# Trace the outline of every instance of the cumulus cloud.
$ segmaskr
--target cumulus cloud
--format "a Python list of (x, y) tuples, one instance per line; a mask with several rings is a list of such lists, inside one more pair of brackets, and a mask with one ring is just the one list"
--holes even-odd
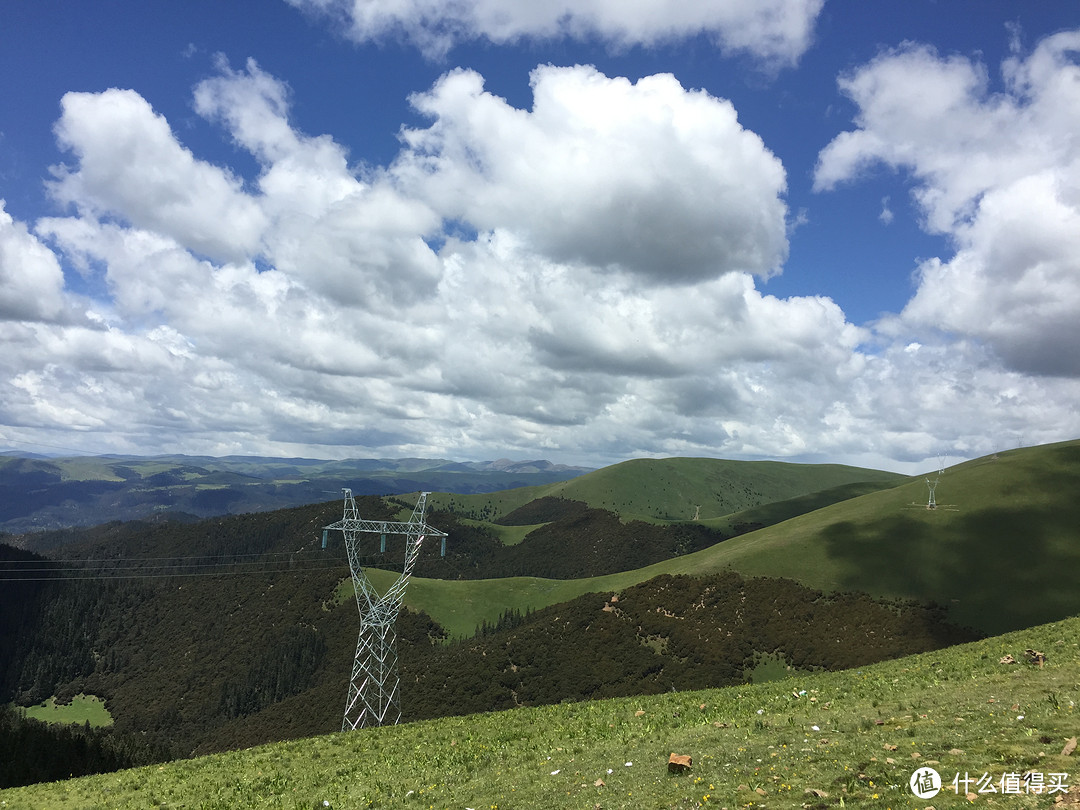
[(245, 70), (235, 71), (219, 58), (219, 75), (201, 82), (195, 89), (195, 108), (202, 116), (225, 125), (235, 143), (250, 152), (263, 168), (257, 182), (260, 208), (273, 226), (263, 235), (262, 246), (268, 262), (323, 294), (355, 306), (400, 305), (430, 292), (439, 274), (437, 259), (423, 237), (439, 232), (440, 217), (422, 202), (400, 194), (383, 174), (371, 172), (369, 177), (360, 177), (349, 166), (346, 150), (327, 135), (312, 137), (296, 131), (288, 120), (289, 92), (285, 84), (261, 70), (254, 60), (248, 60)]
[(58, 319), (67, 307), (63, 294), (64, 280), (60, 265), (52, 251), (29, 232), (25, 224), (16, 221), (6, 212), (4, 200), (0, 199), (0, 320), (20, 320), (37, 321)]
[(66, 166), (54, 167), (55, 180), (49, 186), (55, 199), (91, 216), (113, 215), (135, 225), (165, 232), (187, 247), (217, 259), (234, 259), (256, 252), (267, 220), (257, 203), (244, 193), (240, 180), (231, 173), (200, 160), (177, 142), (167, 122), (135, 91), (112, 89), (99, 93), (66, 93), (62, 100), (62, 115), (55, 127), (58, 143), (74, 154), (79, 164), (76, 170)]
[(429, 128), (404, 131), (406, 149), (391, 168), (400, 185), (450, 218), (465, 220), (479, 230), (505, 228), (519, 234), (536, 251), (557, 260), (631, 272), (651, 284), (695, 282), (738, 270), (766, 276), (778, 271), (787, 251), (784, 201), (785, 177), (782, 165), (755, 134), (740, 126), (732, 104), (701, 91), (687, 91), (671, 75), (655, 75), (632, 83), (623, 78), (608, 78), (592, 67), (559, 68), (544, 65), (532, 72), (533, 107), (526, 112), (483, 90), (483, 78), (474, 71), (455, 70), (442, 77), (429, 92), (413, 96), (413, 106), (435, 121)]
[(705, 33), (727, 52), (750, 54), (768, 64), (793, 64), (810, 46), (815, 22), (825, 0), (726, 0), (709, 3), (692, 3), (669, 0), (612, 3), (601, 0), (523, 3), (512, 0), (466, 0), (448, 3), (443, 0), (288, 0), (292, 5), (342, 22), (351, 37), (359, 43), (399, 36), (418, 47), (430, 57), (442, 57), (459, 42), (480, 39), (502, 44), (525, 38), (600, 38), (615, 47), (645, 45)]
[[(990, 451), (1021, 433), (1032, 442), (1080, 431), (1076, 379), (1032, 377), (1004, 367), (979, 340), (952, 341), (933, 330), (916, 345), (909, 334), (940, 315), (919, 310), (944, 305), (958, 324), (957, 288), (1013, 267), (1015, 300), (1037, 266), (1041, 291), (1057, 283), (1063, 329), (1072, 282), (1058, 272), (1076, 251), (1075, 195), (1056, 163), (988, 188), (957, 226), (974, 269), (961, 279), (967, 254), (924, 268), (920, 290), (905, 313), (872, 329), (856, 327), (829, 298), (765, 295), (755, 281), (777, 270), (786, 252), (783, 168), (757, 137), (740, 126), (731, 105), (662, 75), (633, 83), (586, 68), (539, 68), (533, 73), (534, 105), (523, 111), (486, 92), (478, 74), (453, 70), (414, 101), (432, 123), (403, 133), (401, 153), (390, 166), (357, 170), (332, 136), (302, 133), (290, 119), (290, 90), (251, 61), (237, 71), (220, 61), (217, 74), (195, 88), (195, 109), (256, 160), (258, 174), (249, 182), (192, 154), (146, 102), (129, 90), (70, 96), (56, 133), (72, 157), (52, 189), (71, 209), (28, 226), (0, 211), (0, 420), (9, 438), (112, 451), (481, 457), (522, 454), (601, 463), (639, 454), (761, 456), (877, 462)], [(63, 273), (83, 273), (94, 296), (77, 299), (85, 315), (64, 320), (75, 299)], [(123, 162), (161, 168), (138, 188)], [(98, 128), (125, 119), (131, 130), (109, 141)], [(239, 216), (237, 233), (202, 215)], [(1025, 210), (1039, 205), (1041, 230), (1032, 229)], [(994, 341), (1020, 347), (1019, 336), (994, 333)]]
[(927, 230), (949, 235), (958, 249), (951, 258), (926, 260), (919, 268), (919, 290), (901, 315), (902, 323), (885, 326), (894, 332), (904, 328), (939, 329), (987, 342), (1012, 369), (1038, 374), (1080, 375), (1080, 361), (1075, 350), (1080, 333), (1080, 227), (1080, 69), (1075, 58), (1080, 49), (1080, 31), (1066, 31), (1044, 39), (1028, 57), (1016, 53), (1002, 65), (1003, 91), (992, 92), (987, 67), (963, 56), (941, 56), (927, 46), (911, 45), (885, 53), (842, 80), (841, 87), (858, 105), (857, 129), (840, 135), (821, 152), (814, 182), (822, 191), (859, 177), (864, 169), (878, 163), (910, 172), (915, 184), (914, 197), (924, 215)]

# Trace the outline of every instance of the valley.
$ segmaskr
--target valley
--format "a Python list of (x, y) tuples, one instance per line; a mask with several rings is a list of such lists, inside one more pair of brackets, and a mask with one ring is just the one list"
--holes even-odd
[[(927, 511), (925, 481), (852, 468), (806, 469), (678, 459), (619, 465), (563, 482), (487, 494), (433, 493), (429, 522), (450, 534), (447, 557), (425, 547), (398, 623), (404, 718), (408, 723), (579, 701), (594, 702), (747, 684), (757, 670), (802, 680), (812, 672), (848, 670), (1056, 621), (1080, 614), (1080, 589), (1060, 572), (1077, 569), (1080, 516), (1072, 495), (1080, 475), (1080, 441), (1002, 452), (945, 470), (938, 488), (939, 509)], [(18, 537), (4, 551), (0, 646), (3, 700), (26, 706), (82, 694), (102, 696), (115, 722), (108, 739), (144, 741), (126, 749), (132, 765), (326, 734), (337, 728), (358, 622), (341, 545), (320, 549), (320, 528), (341, 517), (339, 500), (272, 511), (188, 521), (125, 522)], [(106, 577), (105, 565), (180, 558), (219, 561), (202, 575)], [(96, 561), (99, 576), (26, 579), (10, 574), (25, 565), (48, 566), (48, 559), (24, 547), (36, 545), (53, 557)], [(364, 516), (395, 520), (412, 505), (408, 496), (358, 498)], [(379, 589), (392, 582), (396, 550), (371, 548), (368, 576)], [(264, 566), (228, 574), (226, 562), (242, 555)], [(670, 517), (690, 502), (701, 517), (677, 521)]]

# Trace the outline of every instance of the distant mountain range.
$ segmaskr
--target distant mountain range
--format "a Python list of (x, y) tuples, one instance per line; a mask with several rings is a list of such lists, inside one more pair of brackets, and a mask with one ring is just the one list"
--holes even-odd
[(116, 455), (56, 457), (10, 452), (0, 453), (0, 532), (17, 533), (48, 529), (95, 525), (116, 520), (151, 519), (164, 516), (181, 519), (264, 511), (336, 499), (345, 486), (357, 494), (395, 495), (423, 490), (472, 494), (564, 481), (591, 470), (539, 460), (513, 461), (508, 459), (474, 462), (416, 458), (327, 460), (249, 456), (216, 457), (177, 455), (151, 456)]

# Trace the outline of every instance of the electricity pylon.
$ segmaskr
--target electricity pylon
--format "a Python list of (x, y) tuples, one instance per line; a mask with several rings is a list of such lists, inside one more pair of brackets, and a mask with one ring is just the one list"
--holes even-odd
[[(446, 534), (426, 524), (424, 518), (428, 492), (422, 492), (408, 522), (373, 521), (360, 518), (350, 489), (344, 489), (344, 511), (342, 520), (323, 527), (323, 545), (325, 549), (329, 530), (339, 530), (343, 532), (361, 623), (361, 627), (349, 687), (342, 730), (353, 730), (369, 725), (398, 724), (401, 716), (395, 625), (408, 581), (426, 536), (442, 537), (444, 555)], [(385, 551), (387, 534), (406, 534), (405, 556), (403, 572), (387, 592), (381, 597), (364, 574), (356, 537), (362, 533), (377, 533), (381, 535), (381, 550)]]
[(929, 497), (927, 505), (927, 510), (935, 510), (937, 507), (935, 493), (936, 487), (939, 482), (940, 478), (944, 471), (944, 464), (943, 460), (939, 465), (939, 468), (933, 481), (927, 477), (925, 479), (929, 489)]

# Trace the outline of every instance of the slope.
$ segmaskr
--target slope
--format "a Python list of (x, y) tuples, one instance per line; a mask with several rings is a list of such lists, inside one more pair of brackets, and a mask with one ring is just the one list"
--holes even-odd
[[(937, 489), (938, 510), (925, 510), (928, 491), (923, 478), (841, 502), (726, 541), (703, 550), (632, 571), (580, 580), (558, 582), (528, 578), (470, 583), (415, 581), (407, 600), (411, 608), (424, 609), (452, 633), (468, 632), (482, 620), (493, 621), (504, 608), (533, 609), (589, 592), (613, 592), (663, 573), (706, 573), (731, 568), (743, 574), (787, 577), (821, 590), (858, 590), (881, 596), (935, 600), (949, 607), (952, 620), (987, 633), (1004, 632), (1080, 612), (1080, 581), (1071, 573), (1080, 570), (1080, 506), (1080, 439), (1068, 442), (1006, 451), (951, 467), (944, 472)], [(501, 601), (503, 606), (495, 613), (485, 612)]]
[(618, 513), (625, 520), (637, 519), (655, 522), (700, 520), (709, 521), (766, 504), (787, 500), (819, 491), (856, 483), (871, 483), (888, 486), (903, 482), (907, 477), (895, 473), (831, 464), (800, 464), (768, 461), (756, 462), (701, 458), (633, 459), (590, 472), (570, 480), (550, 484), (476, 495), (435, 495), (432, 504), (474, 519), (498, 522), (503, 515), (541, 497), (561, 497)]
[[(769, 684), (537, 707), (334, 734), (140, 769), (0, 791), (0, 805), (10, 810), (80, 807), (122, 810), (152, 806), (218, 808), (341, 808), (398, 806), (499, 808), (782, 807), (952, 807), (969, 804), (958, 792), (1008, 808), (1076, 807), (1080, 784), (1067, 742), (1075, 744), (1080, 656), (1080, 620), (1073, 619), (991, 639), (842, 672), (808, 675)], [(941, 794), (919, 800), (909, 787), (913, 772), (930, 765), (940, 773)], [(670, 752), (693, 755), (689, 772), (673, 775), (666, 768)], [(974, 791), (985, 773), (988, 783), (1016, 788), (1009, 795), (980, 796)], [(1048, 660), (1041, 667), (1026, 663), (1025, 648), (1046, 651)], [(1005, 654), (1018, 659), (1019, 664), (998, 663)]]

